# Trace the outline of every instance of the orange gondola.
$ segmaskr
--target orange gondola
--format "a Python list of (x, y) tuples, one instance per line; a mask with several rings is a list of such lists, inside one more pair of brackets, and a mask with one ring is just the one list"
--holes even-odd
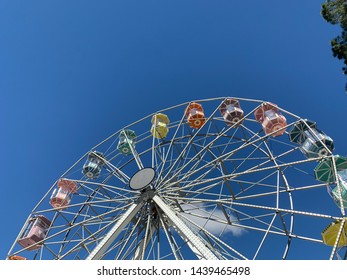
[(6, 259), (9, 260), (27, 260), (27, 258), (17, 255), (13, 255), (11, 256), (10, 256)]
[(187, 107), (185, 111), (185, 114), (187, 118), (188, 124), (189, 122), (190, 127), (198, 129), (202, 127), (206, 121), (203, 108), (201, 104), (195, 102), (191, 102)]

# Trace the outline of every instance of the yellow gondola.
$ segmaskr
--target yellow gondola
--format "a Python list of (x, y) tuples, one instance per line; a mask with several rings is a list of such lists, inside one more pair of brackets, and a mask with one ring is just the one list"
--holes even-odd
[(152, 125), (151, 132), (154, 137), (158, 139), (162, 139), (166, 137), (168, 133), (169, 129), (167, 126), (170, 122), (170, 121), (167, 115), (160, 113), (153, 115), (152, 120), (151, 119)]
[[(334, 246), (335, 243), (339, 232), (341, 227), (342, 220), (336, 220), (329, 225), (323, 230), (322, 235), (323, 242), (327, 245), (332, 246)], [(338, 247), (346, 246), (347, 244), (347, 221), (345, 220), (343, 228), (341, 234), (338, 244)]]

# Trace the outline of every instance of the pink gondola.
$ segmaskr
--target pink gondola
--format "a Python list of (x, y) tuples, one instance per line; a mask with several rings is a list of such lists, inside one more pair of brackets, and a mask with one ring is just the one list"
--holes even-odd
[(224, 119), (227, 125), (232, 126), (232, 125), (236, 126), (240, 126), (241, 125), (243, 121), (244, 113), (240, 106), (239, 101), (235, 99), (231, 98), (226, 98), (223, 102), (219, 108), (220, 112)]
[(71, 196), (72, 194), (77, 192), (77, 184), (73, 181), (65, 179), (59, 179), (58, 183), (57, 184), (57, 188), (55, 189), (54, 190), (50, 199), (50, 204), (51, 204), (53, 208), (57, 208), (66, 207), (68, 206), (71, 200)]
[(34, 250), (39, 248), (43, 245), (40, 242), (45, 239), (49, 226), (50, 228), (51, 222), (47, 218), (41, 215), (37, 216), (30, 219), (23, 233), (18, 241), (18, 242), (22, 247), (27, 249), (28, 250)]
[(276, 104), (271, 103), (269, 102), (265, 102), (267, 103), (263, 103), (260, 107), (256, 109), (254, 114), (257, 121), (261, 123), (265, 134), (271, 134), (273, 137), (282, 135), (285, 131), (285, 128), (287, 124), (286, 119), (279, 111)]

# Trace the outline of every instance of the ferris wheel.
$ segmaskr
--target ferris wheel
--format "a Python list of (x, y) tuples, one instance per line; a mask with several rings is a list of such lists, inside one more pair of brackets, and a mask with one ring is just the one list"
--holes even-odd
[(333, 154), (334, 142), (312, 121), (303, 119), (271, 102), (233, 97), (222, 97), (188, 102), (158, 111), (123, 128), (92, 148), (75, 163), (49, 188), (29, 215), (8, 254), (7, 259), (65, 259), (69, 260), (86, 259), (156, 259), (209, 259), (346, 259), (347, 225), (345, 215), (347, 204), (347, 158)]

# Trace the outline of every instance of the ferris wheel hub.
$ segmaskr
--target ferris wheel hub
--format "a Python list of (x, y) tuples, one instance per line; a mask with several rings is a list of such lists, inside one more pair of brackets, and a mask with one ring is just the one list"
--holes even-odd
[(141, 190), (149, 186), (153, 181), (155, 177), (155, 170), (152, 168), (143, 168), (135, 173), (131, 178), (129, 182), (129, 185), (131, 189), (136, 190)]

